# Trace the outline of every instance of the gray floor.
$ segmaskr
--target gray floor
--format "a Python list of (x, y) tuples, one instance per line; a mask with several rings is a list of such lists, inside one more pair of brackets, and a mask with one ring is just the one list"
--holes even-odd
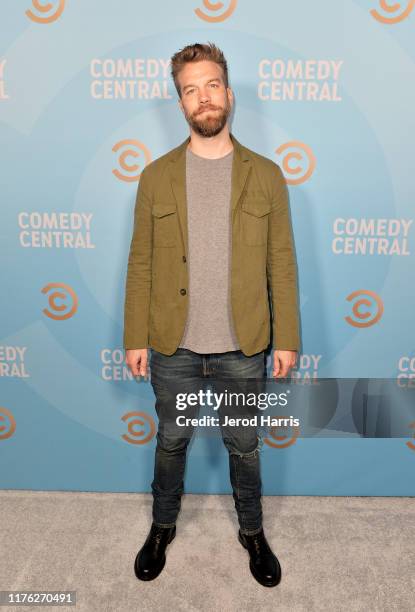
[[(236, 539), (237, 523), (232, 496), (204, 496), (185, 494), (177, 527), (177, 536), (168, 549), (166, 567), (156, 580), (146, 583), (137, 580), (133, 572), (133, 561), (147, 534), (151, 518), (151, 496), (146, 494), (83, 493), (2, 490), (0, 494), (1, 522), (0, 590), (77, 590), (77, 606), (61, 608), (67, 610), (126, 612), (140, 610), (159, 611), (240, 611), (269, 610), (294, 611), (415, 611), (415, 498), (365, 497), (263, 497), (265, 531), (270, 544), (280, 560), (283, 574), (281, 583), (275, 588), (264, 588), (251, 577), (248, 565), (248, 554)], [(21, 610), (54, 609), (30, 606)], [(16, 610), (20, 608), (6, 606), (0, 610)]]

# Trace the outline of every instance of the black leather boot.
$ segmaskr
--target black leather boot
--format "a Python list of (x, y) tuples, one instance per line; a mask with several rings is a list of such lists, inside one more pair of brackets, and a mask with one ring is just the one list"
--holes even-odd
[(158, 576), (164, 567), (166, 560), (165, 551), (168, 545), (174, 538), (176, 534), (176, 526), (170, 527), (160, 527), (152, 523), (150, 531), (144, 544), (138, 553), (135, 560), (134, 569), (136, 577), (141, 580), (152, 580)]
[(275, 586), (281, 581), (281, 567), (277, 558), (269, 546), (265, 537), (263, 530), (256, 534), (252, 535), (241, 534), (240, 529), (238, 533), (238, 538), (242, 545), (248, 550), (250, 557), (250, 569), (253, 576), (261, 585), (270, 587)]

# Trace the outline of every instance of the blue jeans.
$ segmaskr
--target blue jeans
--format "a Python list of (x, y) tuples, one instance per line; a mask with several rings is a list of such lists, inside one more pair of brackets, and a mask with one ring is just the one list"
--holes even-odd
[[(156, 398), (155, 408), (159, 419), (153, 481), (151, 485), (153, 496), (153, 522), (160, 526), (169, 527), (175, 524), (181, 505), (181, 497), (183, 493), (187, 448), (195, 429), (194, 424), (178, 425), (176, 417), (198, 418), (200, 405), (187, 405), (185, 410), (178, 410), (176, 403), (176, 393), (197, 393), (208, 385), (213, 387), (212, 392), (221, 393), (239, 393), (247, 397), (247, 393), (259, 393), (264, 389), (265, 381), (264, 351), (248, 357), (240, 350), (221, 353), (201, 354), (179, 347), (173, 355), (168, 356), (152, 349), (150, 357), (151, 382)], [(259, 412), (256, 406), (221, 406), (211, 415), (218, 418), (223, 441), (229, 453), (229, 469), (234, 501), (241, 532), (247, 534), (257, 534), (262, 528), (261, 484), (259, 452), (264, 442), (254, 425), (229, 426), (224, 418), (251, 418)]]

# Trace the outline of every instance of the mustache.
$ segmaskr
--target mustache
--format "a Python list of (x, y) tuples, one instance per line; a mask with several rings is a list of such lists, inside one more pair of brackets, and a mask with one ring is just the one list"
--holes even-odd
[(196, 114), (196, 115), (200, 114), (205, 111), (212, 110), (220, 110), (220, 107), (214, 107), (210, 106), (208, 107), (204, 107), (198, 110)]

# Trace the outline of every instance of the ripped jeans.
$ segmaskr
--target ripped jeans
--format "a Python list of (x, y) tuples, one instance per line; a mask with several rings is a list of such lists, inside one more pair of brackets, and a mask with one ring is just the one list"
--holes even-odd
[[(263, 441), (252, 418), (259, 414), (256, 405), (244, 406), (243, 398), (249, 394), (262, 392), (265, 387), (265, 374), (264, 351), (248, 357), (240, 350), (221, 353), (200, 354), (184, 348), (178, 348), (173, 355), (168, 356), (151, 349), (150, 360), (151, 382), (156, 399), (155, 408), (159, 419), (154, 469), (154, 479), (151, 485), (153, 496), (153, 522), (160, 526), (169, 527), (175, 524), (181, 505), (181, 499), (184, 489), (184, 476), (188, 446), (196, 426), (187, 420), (199, 418), (200, 406), (198, 402), (189, 402), (183, 410), (179, 410), (176, 404), (178, 394), (198, 393), (208, 385), (213, 387), (212, 393), (222, 394), (226, 398), (229, 393), (239, 394), (238, 404), (223, 406), (223, 401), (217, 410), (210, 409), (209, 414), (216, 418), (222, 435), (223, 442), (229, 453), (229, 469), (235, 507), (241, 532), (252, 535), (262, 530), (262, 519), (260, 461), (260, 451)], [(183, 423), (179, 425), (176, 420), (179, 415)]]

